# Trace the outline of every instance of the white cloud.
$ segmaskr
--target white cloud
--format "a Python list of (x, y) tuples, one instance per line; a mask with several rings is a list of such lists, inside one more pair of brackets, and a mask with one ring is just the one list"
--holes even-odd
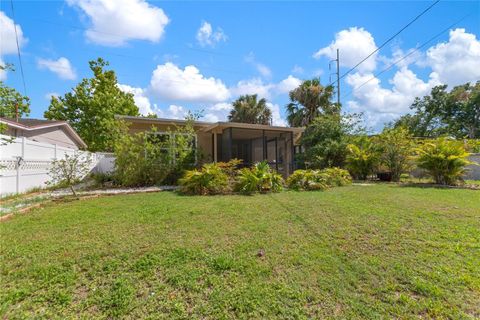
[(233, 96), (247, 95), (257, 94), (261, 98), (271, 99), (271, 91), (276, 86), (273, 84), (265, 84), (261, 79), (257, 78), (252, 79), (239, 81), (236, 86), (230, 89)]
[(295, 67), (293, 67), (291, 72), (297, 74), (302, 74), (304, 73), (304, 69), (300, 66), (296, 65), (293, 66)]
[(159, 109), (158, 109), (156, 104), (152, 104), (149, 99), (146, 95), (146, 90), (142, 88), (129, 86), (124, 84), (118, 84), (119, 89), (127, 93), (133, 94), (135, 103), (139, 110), (140, 114), (145, 115), (154, 113), (158, 113)]
[(270, 108), (270, 109), (272, 113), (272, 124), (275, 126), (287, 126), (287, 122), (281, 116), (280, 112), (280, 108), (278, 104), (267, 103), (267, 107)]
[(458, 28), (450, 31), (448, 42), (440, 43), (428, 49), (426, 53), (426, 64), (432, 68), (433, 72), (432, 77), (437, 77), (443, 83), (453, 86), (469, 82), (474, 82), (480, 80), (480, 41), (476, 39), (475, 34), (465, 32), (465, 29)]
[(131, 40), (147, 40), (153, 42), (158, 42), (162, 37), (164, 33), (166, 25), (169, 23), (169, 19), (162, 9), (152, 5), (143, 0), (66, 0), (69, 5), (80, 9), (84, 15), (88, 17), (91, 23), (91, 27), (85, 32), (87, 39), (95, 43), (108, 46), (120, 46), (125, 44)]
[(69, 60), (64, 57), (62, 57), (57, 60), (42, 59), (38, 59), (37, 64), (40, 69), (46, 69), (54, 73), (62, 79), (69, 80), (73, 80), (76, 78), (76, 74)]
[(265, 65), (257, 61), (253, 52), (251, 52), (245, 57), (245, 61), (250, 64), (254, 66), (260, 74), (261, 75), (264, 77), (269, 78), (272, 76), (272, 71)]
[[(24, 37), (22, 27), (18, 24), (14, 24), (14, 21), (10, 18), (2, 11), (0, 11), (0, 65), (5, 65), (4, 56), (6, 55), (13, 54), (17, 54), (17, 49), (15, 31), (15, 26), (16, 26), (18, 37), (19, 47), (22, 48), (26, 44), (28, 40)], [(7, 76), (7, 71), (3, 70), (0, 70), (0, 80), (6, 80)]]
[(150, 83), (150, 90), (155, 94), (161, 98), (169, 100), (174, 100), (200, 102), (220, 102), (229, 99), (229, 91), (221, 80), (211, 77), (208, 78), (202, 75), (198, 69), (192, 65), (186, 66), (183, 70), (172, 63), (168, 62), (158, 66), (153, 72)]
[(229, 114), (233, 107), (231, 103), (227, 103), (223, 102), (222, 103), (218, 103), (208, 107), (205, 111), (206, 112), (203, 118), (203, 120), (210, 122), (227, 121), (228, 117)]
[(276, 89), (278, 93), (283, 94), (287, 93), (287, 94), (292, 90), (296, 88), (301, 85), (302, 82), (303, 81), (291, 75), (288, 76), (288, 77), (277, 84)]
[(201, 25), (197, 32), (196, 37), (197, 40), (199, 44), (203, 47), (208, 46), (212, 46), (212, 48), (216, 44), (222, 41), (224, 42), (228, 39), (226, 35), (221, 28), (217, 28), (216, 31), (213, 31), (211, 24), (205, 21), (201, 23)]
[[(362, 60), (377, 48), (373, 36), (363, 28), (352, 27), (347, 30), (343, 30), (335, 34), (335, 40), (328, 46), (320, 49), (312, 56), (318, 59), (324, 56), (330, 59), (336, 59), (336, 50), (340, 49), (340, 66), (352, 67)], [(376, 67), (376, 60), (377, 52), (358, 67), (358, 70), (366, 72), (373, 71)]]

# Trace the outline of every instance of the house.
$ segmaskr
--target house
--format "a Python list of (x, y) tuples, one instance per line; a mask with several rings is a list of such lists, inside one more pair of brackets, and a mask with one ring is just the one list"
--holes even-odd
[[(243, 160), (243, 165), (247, 166), (260, 161), (267, 160), (272, 167), (285, 177), (291, 174), (295, 168), (295, 153), (299, 146), (300, 135), (304, 132), (304, 128), (271, 126), (267, 125), (227, 122), (213, 122), (195, 121), (193, 126), (196, 133), (195, 142), (205, 161), (212, 162), (228, 161), (235, 158)], [(138, 117), (130, 116), (116, 116), (129, 124), (130, 133), (149, 131), (153, 127), (157, 128), (155, 134), (164, 135), (174, 132), (176, 127), (186, 125), (184, 120)]]
[(10, 118), (0, 118), (0, 123), (4, 124), (7, 128), (5, 134), (15, 137), (24, 137), (30, 140), (57, 145), (63, 147), (75, 149), (85, 149), (87, 146), (81, 138), (76, 132), (67, 122), (63, 121), (36, 119), (31, 119), (21, 118), (17, 120)]

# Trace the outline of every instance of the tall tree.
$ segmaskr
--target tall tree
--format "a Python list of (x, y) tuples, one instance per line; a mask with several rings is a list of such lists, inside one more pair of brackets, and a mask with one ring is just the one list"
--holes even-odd
[(290, 103), (286, 106), (287, 110), (287, 119), (290, 126), (307, 126), (318, 116), (322, 114), (330, 115), (331, 114), (338, 114), (340, 111), (340, 106), (331, 102), (331, 100), (333, 93), (333, 86), (322, 86), (319, 78), (313, 78), (315, 79), (305, 81), (298, 87), (289, 92)]
[(72, 91), (67, 93), (62, 97), (52, 97), (49, 108), (44, 114), (45, 118), (51, 119), (68, 121), (79, 134), (86, 143), (90, 151), (113, 151), (114, 141), (118, 133), (118, 123), (114, 115), (129, 115), (134, 116), (139, 115), (139, 109), (135, 104), (132, 93), (126, 93), (119, 89), (116, 75), (113, 70), (104, 70), (108, 63), (99, 57), (98, 59), (88, 62), (93, 73), (93, 77), (83, 79)]
[(272, 111), (268, 108), (266, 99), (263, 98), (259, 100), (257, 98), (257, 94), (253, 95), (245, 95), (241, 96), (233, 102), (233, 108), (230, 113), (228, 117), (229, 121), (234, 122), (269, 125), (272, 120)]
[(436, 137), (447, 134), (459, 138), (480, 138), (480, 80), (474, 85), (469, 83), (455, 87), (448, 93), (446, 85), (437, 86), (433, 88), (430, 94), (421, 98), (416, 98), (411, 108), (415, 113), (405, 115), (396, 120), (393, 125), (395, 127), (404, 127), (409, 130), (412, 135), (419, 137)]
[[(6, 86), (4, 82), (0, 80), (0, 117), (15, 118), (18, 110), (18, 116), (21, 117), (30, 114), (30, 99), (26, 96), (24, 96), (17, 91), (16, 89)], [(14, 71), (13, 65), (9, 64), (0, 65), (0, 70), (9, 70)]]

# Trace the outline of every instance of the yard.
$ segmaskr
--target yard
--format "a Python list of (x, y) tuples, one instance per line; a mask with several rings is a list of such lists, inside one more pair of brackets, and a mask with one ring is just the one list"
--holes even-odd
[(51, 205), (0, 223), (1, 243), (0, 313), (2, 318), (60, 318), (125, 317), (134, 319), (149, 316), (156, 318), (471, 318), (480, 318), (480, 191), (470, 190), (422, 188), (382, 184), (336, 188), (323, 192), (286, 192), (272, 195), (189, 197), (167, 192), (108, 197)]

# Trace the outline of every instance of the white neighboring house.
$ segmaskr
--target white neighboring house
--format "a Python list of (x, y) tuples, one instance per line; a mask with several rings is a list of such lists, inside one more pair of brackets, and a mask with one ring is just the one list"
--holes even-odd
[(5, 134), (14, 137), (24, 137), (31, 141), (41, 142), (77, 150), (80, 149), (85, 149), (87, 146), (81, 138), (76, 132), (67, 122), (63, 121), (19, 118), (17, 122), (15, 119), (7, 118), (0, 118), (0, 123), (7, 125), (7, 130)]
[(96, 165), (101, 157), (79, 149), (86, 149), (87, 145), (69, 124), (63, 121), (58, 121), (34, 119), (21, 119), (17, 121), (13, 119), (0, 117), (0, 123), (6, 125), (6, 132), (0, 135), (0, 196), (15, 193), (25, 192), (33, 188), (46, 187), (46, 182), (50, 181), (49, 170), (54, 160), (64, 158), (66, 154), (72, 155), (78, 152), (92, 157), (91, 170)]

